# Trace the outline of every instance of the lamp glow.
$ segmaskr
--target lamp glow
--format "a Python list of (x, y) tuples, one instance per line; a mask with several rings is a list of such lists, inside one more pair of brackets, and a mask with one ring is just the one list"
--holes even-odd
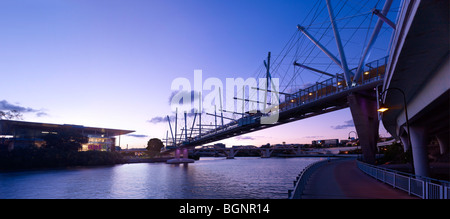
[(390, 109), (385, 105), (383, 104), (382, 103), (377, 111), (380, 112), (384, 112)]

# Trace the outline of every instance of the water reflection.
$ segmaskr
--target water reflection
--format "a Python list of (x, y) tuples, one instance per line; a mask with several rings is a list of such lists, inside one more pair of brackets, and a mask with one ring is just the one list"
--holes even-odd
[(229, 198), (287, 198), (287, 190), (292, 188), (292, 181), (301, 170), (310, 163), (319, 160), (319, 158), (299, 158), (279, 159), (275, 158), (265, 159), (251, 157), (253, 158), (237, 158), (233, 160), (228, 160), (221, 158), (206, 158), (189, 165), (170, 165), (162, 163), (154, 163), (128, 164), (104, 167), (90, 168), (81, 168), (58, 170), (29, 171), (5, 173), (0, 173), (0, 198), (134, 198), (139, 199), (143, 198), (160, 199), (175, 198), (190, 199)]

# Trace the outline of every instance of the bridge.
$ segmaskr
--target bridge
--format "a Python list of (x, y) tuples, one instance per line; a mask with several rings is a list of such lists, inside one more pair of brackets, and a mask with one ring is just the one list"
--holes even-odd
[(326, 156), (324, 157), (335, 156), (329, 152), (331, 151), (321, 150), (312, 150), (304, 149), (300, 147), (296, 147), (285, 145), (286, 146), (266, 147), (244, 146), (234, 146), (231, 148), (226, 148), (214, 146), (204, 146), (196, 149), (192, 149), (191, 154), (195, 156), (199, 155), (208, 156), (223, 156), (229, 159), (233, 159), (240, 152), (253, 156), (258, 155), (262, 158), (269, 158), (274, 155), (286, 157), (292, 157), (309, 156), (307, 157), (315, 156), (319, 157)]
[[(444, 0), (432, 1), (404, 1), (398, 20), (392, 43), (386, 74), (380, 98), (386, 109), (391, 108), (382, 114), (382, 121), (387, 131), (393, 136), (401, 140), (404, 146), (404, 150), (412, 153), (413, 169), (416, 175), (427, 177), (431, 175), (430, 161), (435, 160), (449, 167), (449, 159), (450, 90), (450, 61), (449, 54), (450, 42), (449, 1)], [(432, 141), (439, 143), (433, 153), (430, 147)]]
[[(378, 89), (383, 83), (389, 58), (387, 57), (368, 62), (370, 53), (384, 23), (388, 24), (387, 28), (394, 29), (393, 22), (386, 17), (392, 5), (392, 0), (386, 0), (381, 10), (374, 8), (369, 14), (377, 19), (376, 23), (355, 68), (349, 69), (344, 46), (348, 43), (343, 43), (340, 36), (340, 30), (337, 24), (335, 13), (330, 0), (325, 0), (327, 10), (336, 50), (332, 53), (320, 40), (315, 38), (307, 26), (297, 25), (297, 32), (318, 49), (335, 65), (339, 67), (340, 73), (334, 74), (309, 66), (307, 62), (301, 62), (294, 61), (292, 65), (321, 75), (327, 78), (312, 85), (299, 89), (293, 92), (281, 92), (273, 83), (270, 52), (264, 64), (266, 72), (266, 86), (262, 88), (248, 88), (265, 91), (263, 109), (251, 111), (231, 112), (242, 116), (236, 119), (225, 118), (231, 122), (223, 123), (224, 117), (222, 107), (220, 107), (220, 117), (216, 112), (212, 115), (215, 119), (215, 125), (205, 125), (201, 123), (202, 110), (196, 113), (191, 129), (187, 126), (185, 113), (185, 125), (181, 134), (177, 134), (176, 122), (174, 132), (170, 123), (169, 115), (167, 116), (172, 138), (169, 138), (168, 131), (166, 137), (167, 153), (176, 150), (175, 156), (179, 158), (182, 150), (185, 158), (187, 155), (187, 149), (213, 142), (281, 125), (349, 107), (352, 115), (362, 148), (364, 160), (369, 163), (375, 163), (376, 144), (378, 136), (378, 129), (379, 123), (377, 110), (378, 106)], [(246, 99), (244, 93), (241, 98), (235, 97), (236, 100), (240, 100), (245, 103), (255, 102), (262, 105), (261, 101)], [(272, 116), (278, 118), (275, 122), (268, 123), (263, 120)], [(268, 94), (272, 95), (271, 104), (266, 100)], [(194, 124), (198, 114), (199, 120), (196, 128)], [(216, 124), (218, 118), (222, 121), (220, 125)], [(191, 136), (194, 130), (196, 135)], [(188, 129), (191, 134), (188, 137)], [(339, 58), (334, 54), (338, 54)]]
[[(365, 68), (365, 74), (359, 81), (358, 86), (347, 87), (342, 73), (336, 76), (291, 94), (286, 94), (287, 98), (278, 105), (275, 105), (276, 110), (269, 110), (269, 113), (247, 113), (240, 118), (236, 120), (209, 130), (191, 138), (187, 137), (187, 141), (183, 141), (185, 136), (181, 136), (177, 145), (180, 147), (193, 147), (248, 133), (288, 123), (349, 107), (348, 96), (353, 93), (375, 92), (373, 90), (377, 85), (381, 85), (384, 78), (387, 57), (367, 64)], [(271, 124), (261, 124), (262, 117), (267, 117), (274, 113), (278, 114), (278, 121)]]

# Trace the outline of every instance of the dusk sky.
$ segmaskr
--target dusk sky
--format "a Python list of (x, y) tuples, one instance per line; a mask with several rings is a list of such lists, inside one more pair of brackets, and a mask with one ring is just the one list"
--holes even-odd
[[(25, 121), (135, 130), (134, 135), (122, 136), (121, 147), (144, 147), (150, 138), (165, 138), (168, 123), (157, 120), (173, 113), (169, 104), (172, 93), (171, 84), (174, 79), (180, 77), (188, 78), (193, 83), (194, 70), (199, 69), (203, 70), (203, 79), (214, 77), (221, 79), (225, 84), (225, 78), (238, 78), (261, 77), (265, 72), (263, 64), (268, 52), (272, 52), (272, 76), (280, 79), (281, 90), (297, 89), (328, 78), (309, 71), (296, 69), (292, 65), (293, 61), (298, 60), (333, 74), (342, 72), (296, 28), (297, 23), (305, 27), (334, 53), (338, 55), (324, 0), (317, 1), (295, 0), (89, 0), (1, 0), (0, 5), (0, 94), (0, 110), (16, 109), (22, 112)], [(309, 143), (313, 140), (334, 138), (347, 139), (349, 132), (355, 130), (349, 108), (315, 117), (221, 141), (228, 146), (249, 144), (258, 146), (268, 143)], [(339, 26), (344, 27), (341, 34), (350, 68), (355, 68), (365, 44), (377, 20), (370, 12), (375, 6), (379, 9), (383, 8), (384, 0), (356, 0), (342, 1), (332, 0)], [(384, 25), (369, 61), (386, 56), (392, 30)], [(400, 4), (398, 0), (393, 3), (388, 17), (394, 21)], [(183, 115), (179, 113), (179, 128), (184, 126)], [(380, 134), (385, 137), (389, 135), (380, 124)], [(204, 124), (208, 124), (214, 120), (204, 116)], [(283, 48), (292, 48), (288, 52)]]

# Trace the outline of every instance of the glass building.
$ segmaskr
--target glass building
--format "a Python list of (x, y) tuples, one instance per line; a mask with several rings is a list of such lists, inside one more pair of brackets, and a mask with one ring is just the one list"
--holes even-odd
[(120, 136), (134, 132), (130, 130), (125, 130), (104, 128), (88, 127), (79, 125), (63, 124), (64, 125), (57, 124), (41, 123), (7, 120), (0, 120), (0, 150), (6, 150), (10, 151), (19, 147), (28, 147), (32, 146), (41, 147), (45, 142), (42, 137), (49, 134), (56, 134), (61, 131), (68, 131), (82, 134), (84, 136), (88, 137), (88, 143), (82, 145), (81, 151), (95, 150), (102, 151), (115, 151), (115, 147), (120, 145)]

